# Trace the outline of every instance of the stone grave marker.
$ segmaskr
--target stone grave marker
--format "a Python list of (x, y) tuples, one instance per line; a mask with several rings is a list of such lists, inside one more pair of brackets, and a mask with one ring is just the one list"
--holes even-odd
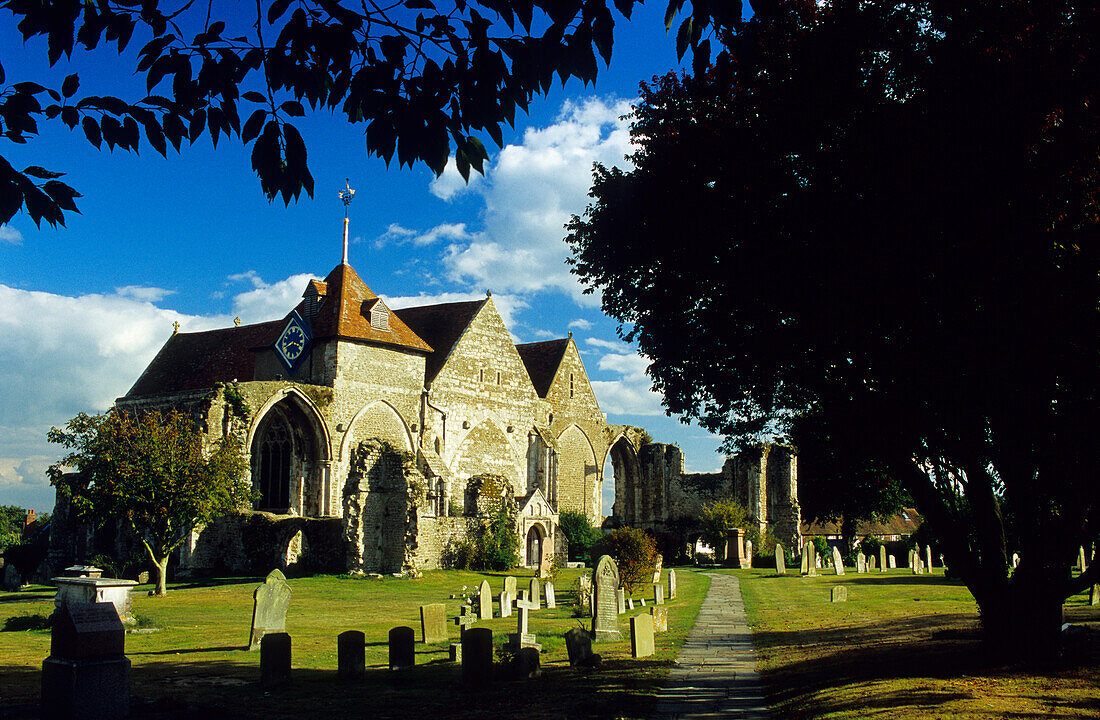
[(548, 580), (544, 585), (543, 591), (545, 599), (546, 608), (556, 608), (556, 595), (554, 583)]
[(529, 631), (529, 611), (538, 609), (538, 605), (527, 598), (526, 593), (521, 593), (520, 599), (516, 602), (517, 630), (515, 636), (510, 638), (512, 647), (517, 650), (524, 647), (533, 647), (541, 650), (541, 646), (537, 642), (536, 636)]
[(812, 567), (812, 562), (810, 556), (812, 544), (808, 542), (804, 542), (802, 549), (800, 574), (804, 576), (809, 575), (810, 568)]
[(254, 607), (252, 616), (249, 649), (254, 650), (260, 646), (261, 639), (266, 633), (285, 632), (285, 619), (291, 595), (291, 590), (282, 572), (277, 569), (270, 572), (264, 582), (254, 590)]
[(517, 651), (513, 661), (512, 672), (514, 679), (519, 680), (525, 680), (535, 678), (541, 676), (540, 662), (540, 651), (533, 647), (522, 647)]
[(627, 601), (625, 588), (616, 588), (616, 601), (618, 614), (624, 614), (627, 609)]
[(527, 597), (534, 605), (533, 609), (536, 610), (540, 609), (542, 604), (541, 591), (541, 585), (538, 578), (532, 578), (530, 582)]
[(653, 606), (650, 610), (654, 632), (667, 632), (668, 628), (668, 608), (665, 606)]
[(459, 643), (451, 643), (449, 646), (449, 656), (448, 658), (450, 662), (454, 662), (461, 663), (462, 659), (462, 645), (460, 641)]
[(3, 568), (2, 583), (0, 589), (6, 592), (17, 592), (22, 586), (23, 582), (20, 574), (13, 563), (7, 563)]
[(454, 624), (459, 627), (460, 640), (465, 633), (468, 626), (472, 625), (478, 621), (477, 617), (471, 611), (470, 607), (466, 606), (462, 606), (460, 609), (460, 615), (455, 618)]
[(841, 554), (837, 546), (832, 546), (832, 557), (835, 574), (842, 577), (845, 573), (845, 570)]
[(1083, 573), (1087, 569), (1086, 556), (1085, 550), (1083, 546), (1079, 546), (1078, 560), (1077, 564), (1077, 568), (1078, 572)]
[(667, 598), (671, 600), (676, 598), (677, 588), (677, 578), (675, 568), (670, 568), (668, 572), (668, 581)]
[(443, 603), (420, 605), (420, 617), (422, 642), (430, 644), (447, 641), (448, 637), (446, 622), (446, 608)]
[(641, 614), (630, 617), (631, 652), (633, 658), (647, 657), (654, 653), (653, 617), (648, 614)]
[(632, 612), (635, 608), (634, 598), (626, 598), (627, 611), (628, 610)]
[(501, 592), (499, 601), (501, 613), (500, 616), (503, 618), (510, 617), (512, 613), (513, 600), (511, 594), (506, 590)]
[(890, 555), (888, 559), (889, 563), (889, 569), (896, 569), (897, 567), (896, 556)]
[(652, 583), (658, 585), (661, 581), (663, 566), (663, 555), (658, 552), (656, 559)]
[(1012, 568), (1014, 569), (1018, 568), (1020, 557), (1018, 553), (1014, 552), (1012, 556)]
[(745, 567), (750, 568), (752, 567), (754, 545), (750, 539), (746, 539), (744, 542), (745, 550)]
[(817, 555), (816, 550), (816, 545), (813, 551), (815, 563), (815, 569), (822, 569), (822, 563), (823, 561), (820, 555)]
[(552, 569), (553, 551), (549, 544), (544, 541), (541, 544), (541, 551), (537, 576), (540, 579), (547, 579), (551, 577)]
[(389, 670), (400, 670), (413, 667), (415, 663), (415, 637), (413, 629), (407, 626), (399, 626), (391, 629), (388, 635), (389, 657)]
[(73, 603), (60, 608), (55, 615), (51, 636), (50, 656), (42, 662), (40, 717), (89, 718), (124, 718), (130, 715), (130, 660), (124, 656), (125, 628), (113, 603)]
[(472, 628), (463, 634), (461, 648), (462, 679), (464, 684), (475, 687), (489, 684), (492, 679), (492, 656), (493, 652), (492, 631), (487, 628)]
[(925, 555), (924, 559), (926, 572), (931, 573), (933, 566), (932, 551), (930, 545), (925, 545)]
[(663, 585), (659, 583), (655, 583), (653, 586), (653, 601), (654, 605), (664, 605), (664, 589)]
[(594, 664), (594, 658), (600, 656), (595, 656), (592, 651), (592, 639), (583, 629), (575, 627), (565, 633), (565, 640), (570, 667), (588, 667)]
[(616, 564), (610, 556), (605, 555), (600, 558), (594, 573), (594, 606), (592, 633), (596, 640), (621, 640), (621, 633), (618, 620), (618, 607), (616, 591), (620, 586), (620, 575)]
[(835, 603), (838, 602), (847, 602), (847, 587), (842, 585), (832, 587), (831, 592), (831, 602)]
[(867, 566), (868, 572), (872, 571), (876, 569), (876, 558), (874, 554), (870, 554), (867, 558)]
[(1100, 605), (1100, 584), (1092, 584), (1090, 592), (1090, 606), (1095, 606)]
[(487, 580), (483, 580), (479, 586), (478, 603), (478, 615), (480, 620), (489, 620), (493, 619), (493, 615), (492, 598), (490, 586)]
[(265, 688), (274, 688), (285, 684), (290, 681), (291, 671), (292, 644), (290, 635), (284, 632), (265, 633), (260, 642), (260, 654), (261, 686)]
[(515, 576), (506, 576), (504, 582), (504, 590), (510, 594), (512, 598), (517, 598), (517, 582)]
[(775, 549), (775, 566), (778, 575), (786, 575), (786, 570), (784, 549), (781, 543), (777, 543)]
[(339, 634), (337, 639), (338, 649), (338, 678), (343, 681), (355, 681), (362, 680), (365, 674), (365, 634), (361, 631), (350, 630)]
[(884, 545), (879, 545), (879, 566), (881, 572), (887, 572), (887, 559), (886, 550)]
[(644, 597), (640, 599), (640, 604), (642, 607), (646, 607), (646, 601)]
[(858, 551), (856, 558), (856, 568), (857, 574), (861, 574), (865, 573), (867, 569), (866, 564), (866, 556), (862, 551)]

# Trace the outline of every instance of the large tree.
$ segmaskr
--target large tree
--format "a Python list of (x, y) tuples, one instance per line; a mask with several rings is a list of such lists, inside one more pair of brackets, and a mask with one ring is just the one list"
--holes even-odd
[[(352, 123), (364, 123), (367, 152), (408, 166), (421, 161), (440, 174), (451, 156), (465, 178), (472, 167), (480, 172), (488, 155), (478, 134), (502, 144), (501, 127), (558, 79), (596, 80), (599, 59), (610, 62), (615, 22), (612, 7), (627, 20), (640, 0), (307, 0), (257, 0), (227, 9), (220, 5), (169, 0), (0, 0), (0, 7), (12, 14), (25, 41), (44, 40), (27, 46), (51, 66), (78, 49), (108, 60), (139, 44), (134, 70), (140, 89), (128, 98), (82, 93), (79, 73), (70, 74), (56, 87), (45, 87), (39, 78), (7, 78), (0, 65), (0, 137), (19, 144), (34, 140), (40, 121), (60, 122), (83, 133), (92, 144), (137, 152), (143, 135), (147, 144), (162, 155), (208, 133), (215, 145), (223, 137), (252, 145), (251, 161), (266, 195), (287, 201), (313, 189), (305, 145), (291, 120), (310, 110), (338, 111)], [(34, 222), (64, 223), (64, 211), (76, 211), (77, 191), (58, 179), (63, 173), (33, 165), (18, 171), (0, 155), (0, 224), (24, 207)], [(702, 63), (709, 57), (709, 35), (715, 24), (741, 19), (741, 2), (695, 0), (680, 23), (676, 41), (681, 55), (690, 44)], [(668, 0), (666, 25), (680, 14), (685, 0)]]
[(169, 556), (186, 538), (192, 528), (246, 505), (252, 492), (247, 477), (248, 464), (232, 436), (220, 440), (215, 447), (204, 448), (203, 434), (191, 417), (176, 410), (135, 413), (114, 409), (99, 415), (78, 414), (63, 429), (51, 428), (47, 439), (72, 451), (49, 469), (50, 481), (69, 499), (77, 516), (96, 525), (120, 522), (139, 537), (156, 571), (156, 595), (166, 595), (167, 567)]
[[(733, 443), (787, 434), (795, 420), (811, 412), (908, 491), (977, 600), (988, 639), (1021, 651), (1056, 647), (1063, 599), (1100, 577), (1100, 561), (1074, 580), (1068, 570), (1078, 546), (1100, 535), (1096, 460), (1100, 202), (1099, 11), (1092, 2), (984, 1), (967, 3), (803, 0), (779, 3), (725, 35), (728, 58), (694, 77), (665, 76), (644, 89), (633, 127), (635, 170), (596, 169), (591, 207), (568, 226), (575, 273), (602, 296), (603, 307), (652, 362), (649, 370), (670, 411), (692, 416)], [(1012, 506), (1020, 535), (1021, 564), (1010, 574), (1001, 506)]]

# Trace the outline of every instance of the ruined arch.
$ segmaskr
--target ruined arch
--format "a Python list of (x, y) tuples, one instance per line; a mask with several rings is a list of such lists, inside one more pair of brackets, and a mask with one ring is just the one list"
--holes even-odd
[(598, 525), (601, 521), (601, 469), (597, 462), (596, 454), (588, 437), (578, 425), (572, 424), (559, 435), (557, 440), (559, 448), (558, 477), (558, 511), (569, 510), (584, 512), (592, 522)]
[(465, 504), (463, 494), (466, 482), (472, 477), (480, 475), (499, 475), (507, 479), (514, 493), (521, 492), (523, 485), (520, 470), (522, 466), (518, 455), (503, 430), (491, 421), (485, 420), (473, 428), (466, 434), (454, 455), (454, 459), (451, 465), (456, 482), (452, 482), (452, 499), (459, 504)]
[(611, 513), (625, 525), (634, 526), (639, 522), (641, 495), (639, 485), (641, 470), (637, 449), (625, 435), (621, 434), (610, 444), (607, 456), (613, 471), (615, 500)]
[(299, 393), (291, 389), (271, 398), (257, 415), (251, 430), (250, 453), (252, 485), (259, 493), (254, 505), (255, 509), (312, 516), (321, 515), (325, 510), (325, 480), (329, 457), (327, 435), (315, 407)]
[(348, 457), (349, 448), (356, 442), (374, 438), (385, 441), (397, 449), (412, 452), (414, 448), (411, 431), (403, 418), (394, 406), (383, 400), (375, 400), (363, 406), (352, 419), (341, 443), (341, 457)]

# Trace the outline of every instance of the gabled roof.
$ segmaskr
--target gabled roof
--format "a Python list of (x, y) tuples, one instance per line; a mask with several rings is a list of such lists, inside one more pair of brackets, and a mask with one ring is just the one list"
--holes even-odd
[(254, 377), (255, 354), (251, 349), (272, 344), (282, 329), (285, 319), (262, 323), (195, 333), (175, 333), (164, 345), (126, 395), (130, 398), (214, 387), (216, 383), (236, 380), (247, 381)]
[(420, 337), (427, 341), (433, 350), (426, 363), (426, 380), (429, 384), (440, 371), (458, 340), (487, 300), (447, 303), (405, 308), (391, 311)]
[(312, 331), (315, 339), (338, 337), (407, 348), (431, 354), (433, 347), (402, 321), (391, 317), (388, 331), (371, 327), (369, 310), (379, 298), (366, 285), (350, 265), (341, 264), (332, 270), (321, 285), (312, 281), (310, 287), (324, 292), (325, 300), (312, 320)]
[[(856, 530), (857, 536), (906, 536), (914, 534), (923, 522), (922, 516), (913, 508), (903, 508), (884, 522), (866, 521), (858, 524)], [(802, 535), (841, 535), (841, 528), (839, 523), (829, 522), (802, 522)]]
[(561, 363), (569, 342), (569, 338), (517, 345), (516, 347), (525, 365), (534, 387), (540, 398), (545, 398), (549, 390), (555, 375)]

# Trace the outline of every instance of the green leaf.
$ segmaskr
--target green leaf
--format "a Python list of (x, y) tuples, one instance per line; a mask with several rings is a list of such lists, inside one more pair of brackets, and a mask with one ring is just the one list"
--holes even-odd
[(690, 39), (692, 30), (692, 18), (688, 17), (681, 24), (678, 31), (676, 41), (677, 56), (678, 60), (682, 60), (684, 54), (690, 43)]

